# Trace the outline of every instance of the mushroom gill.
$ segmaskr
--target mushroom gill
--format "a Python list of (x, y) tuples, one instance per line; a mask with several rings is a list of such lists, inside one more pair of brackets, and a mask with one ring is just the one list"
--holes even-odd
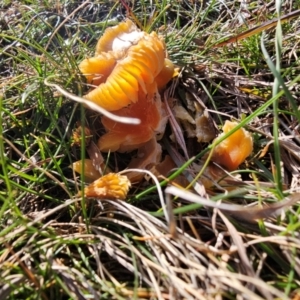
[[(117, 199), (124, 200), (126, 197), (130, 187), (132, 186), (127, 176), (121, 175), (117, 173), (109, 173), (98, 179), (84, 189), (84, 193), (85, 197), (88, 197), (100, 199), (106, 199), (115, 200)], [(80, 191), (77, 195), (81, 195)]]
[(118, 123), (102, 116), (102, 122), (107, 132), (98, 142), (99, 147), (101, 151), (129, 151), (137, 148), (159, 133), (163, 132), (166, 124), (165, 114), (158, 90), (165, 86), (174, 75), (174, 64), (166, 58), (165, 44), (159, 38), (155, 32), (149, 34), (138, 29), (132, 21), (127, 20), (118, 25), (107, 29), (98, 42), (96, 48), (95, 57), (89, 58), (82, 61), (79, 66), (80, 71), (85, 75), (88, 83), (92, 84), (94, 88), (86, 94), (85, 98), (109, 111), (113, 111), (117, 115), (137, 118), (141, 120), (140, 125), (127, 125)]

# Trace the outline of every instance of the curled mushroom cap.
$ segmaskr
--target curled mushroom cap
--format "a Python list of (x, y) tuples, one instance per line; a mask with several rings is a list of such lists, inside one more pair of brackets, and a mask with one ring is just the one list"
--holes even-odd
[(97, 87), (84, 96), (109, 111), (118, 110), (130, 104), (138, 101), (138, 89), (143, 89), (144, 93), (147, 93), (148, 85), (153, 83), (158, 76), (159, 86), (164, 85), (173, 77), (174, 67), (170, 60), (165, 60), (166, 54), (164, 43), (160, 40), (155, 32), (148, 34), (140, 30), (129, 20), (118, 25), (107, 29), (97, 44), (95, 57), (86, 59), (80, 63), (79, 68), (82, 73), (86, 76), (88, 82)]
[(138, 29), (132, 21), (127, 20), (118, 25), (107, 29), (99, 41), (96, 47), (95, 57), (90, 58), (83, 60), (79, 66), (82, 73), (86, 76), (88, 83), (96, 86), (84, 97), (109, 111), (113, 111), (117, 115), (137, 118), (141, 120), (141, 124), (137, 126), (120, 124), (105, 117), (102, 118), (102, 122), (107, 131), (105, 135), (101, 137), (98, 144), (101, 151), (129, 151), (138, 147), (151, 139), (155, 135), (164, 131), (166, 120), (165, 114), (158, 90), (165, 86), (173, 76), (174, 72), (174, 66), (172, 62), (166, 58), (166, 52), (164, 43), (155, 32), (149, 34)]
[[(240, 164), (244, 162), (247, 157), (252, 153), (253, 149), (253, 140), (251, 135), (246, 129), (240, 128), (235, 132), (215, 147), (214, 152), (212, 158), (213, 161), (225, 167), (230, 171), (237, 169)], [(223, 127), (223, 134), (227, 133), (239, 124), (236, 122), (232, 122), (227, 120)]]

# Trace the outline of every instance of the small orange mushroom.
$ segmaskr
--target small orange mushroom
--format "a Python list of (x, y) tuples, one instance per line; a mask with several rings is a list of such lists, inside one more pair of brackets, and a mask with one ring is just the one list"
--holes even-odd
[(101, 199), (117, 200), (116, 199), (124, 200), (126, 197), (130, 187), (132, 186), (127, 176), (121, 175), (117, 173), (110, 173), (98, 179), (84, 189), (84, 195), (87, 197), (91, 197)]
[[(244, 129), (240, 128), (235, 132), (215, 147), (212, 158), (212, 162), (213, 161), (223, 166), (230, 171), (236, 170), (240, 164), (244, 162), (247, 157), (252, 153), (253, 149), (253, 139), (250, 133)], [(223, 127), (223, 135), (227, 133), (239, 124), (236, 122), (232, 122), (227, 120)]]
[(91, 182), (97, 179), (101, 176), (103, 172), (107, 173), (111, 172), (110, 168), (103, 163), (97, 166), (96, 167), (91, 159), (83, 159), (85, 160), (80, 160), (73, 163), (71, 167), (76, 172), (80, 174), (82, 174), (82, 170), (84, 170), (84, 176), (85, 182)]
[(102, 117), (102, 121), (107, 133), (99, 139), (98, 145), (101, 151), (129, 151), (137, 148), (152, 139), (155, 135), (163, 132), (167, 121), (158, 90), (165, 86), (174, 75), (174, 64), (166, 58), (165, 44), (159, 38), (155, 32), (149, 34), (139, 30), (132, 21), (127, 20), (118, 25), (107, 29), (98, 42), (96, 48), (95, 57), (86, 59), (80, 63), (79, 68), (86, 77), (88, 82), (96, 87), (84, 97), (109, 111), (114, 111), (115, 115), (138, 118), (142, 122), (138, 125), (128, 125), (118, 123), (106, 117)]

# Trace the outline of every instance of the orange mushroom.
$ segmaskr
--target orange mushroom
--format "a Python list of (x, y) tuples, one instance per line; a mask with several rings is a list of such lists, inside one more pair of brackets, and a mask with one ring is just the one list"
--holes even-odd
[(110, 173), (98, 179), (84, 189), (84, 196), (101, 199), (106, 199), (115, 200), (117, 199), (124, 200), (126, 197), (130, 187), (131, 187), (131, 183), (128, 179), (127, 176), (121, 175), (117, 173)]
[(82, 170), (84, 170), (83, 174), (85, 179), (85, 182), (92, 182), (99, 178), (102, 174), (102, 173), (106, 174), (111, 172), (110, 168), (103, 163), (97, 166), (95, 166), (94, 162), (90, 159), (83, 159), (85, 160), (80, 160), (73, 163), (71, 167), (76, 172), (80, 174), (82, 174)]
[[(227, 170), (232, 171), (238, 168), (239, 165), (244, 162), (247, 157), (252, 153), (253, 149), (253, 139), (250, 133), (244, 129), (240, 128), (235, 132), (215, 147), (212, 158), (212, 162), (213, 161), (225, 167)], [(227, 133), (239, 124), (236, 122), (232, 122), (227, 120), (223, 127), (223, 133), (221, 136)]]
[(114, 111), (115, 115), (138, 118), (142, 122), (138, 125), (120, 124), (106, 117), (102, 117), (102, 121), (107, 133), (99, 139), (98, 145), (101, 151), (129, 151), (137, 148), (152, 139), (155, 135), (163, 132), (167, 121), (158, 90), (167, 84), (174, 75), (174, 64), (166, 58), (165, 46), (154, 31), (149, 34), (138, 29), (132, 21), (127, 20), (118, 25), (107, 29), (98, 42), (96, 48), (95, 57), (86, 59), (80, 63), (79, 68), (86, 77), (87, 81), (96, 87), (84, 97), (109, 111)]

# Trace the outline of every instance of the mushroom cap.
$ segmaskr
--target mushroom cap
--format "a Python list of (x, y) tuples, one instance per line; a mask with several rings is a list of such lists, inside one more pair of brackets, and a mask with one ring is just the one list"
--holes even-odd
[[(116, 111), (130, 104), (138, 101), (138, 90), (143, 89), (144, 93), (148, 93), (148, 85), (153, 83), (156, 77), (160, 74), (159, 79), (160, 86), (170, 80), (173, 74), (170, 60), (165, 65), (165, 57), (166, 55), (164, 43), (158, 37), (155, 32), (148, 34), (139, 30), (129, 19), (127, 21), (113, 27), (107, 29), (99, 41), (96, 48), (96, 56), (92, 58), (88, 58), (82, 61), (79, 66), (80, 71), (86, 76), (88, 82), (93, 84), (96, 87), (84, 97), (110, 111)], [(159, 73), (163, 70), (163, 74)]]
[(80, 174), (82, 174), (83, 166), (84, 164), (84, 177), (87, 182), (91, 182), (97, 179), (101, 176), (100, 171), (95, 168), (91, 159), (84, 159), (86, 160), (81, 160), (77, 161), (72, 164), (72, 169), (76, 172)]
[(72, 169), (77, 173), (82, 174), (82, 170), (84, 170), (83, 176), (86, 183), (87, 182), (91, 182), (96, 180), (100, 178), (102, 174), (102, 173), (106, 174), (112, 171), (110, 169), (104, 162), (98, 165), (96, 165), (94, 161), (90, 159), (83, 159), (85, 160), (80, 160), (75, 162), (71, 165)]
[[(244, 162), (247, 157), (252, 153), (253, 149), (253, 139), (251, 135), (248, 131), (243, 128), (240, 128), (235, 132), (215, 147), (214, 152), (212, 158), (213, 161), (225, 167), (230, 171), (237, 169), (240, 164)], [(227, 120), (223, 127), (223, 135), (227, 133), (239, 124), (236, 122), (232, 122)]]

